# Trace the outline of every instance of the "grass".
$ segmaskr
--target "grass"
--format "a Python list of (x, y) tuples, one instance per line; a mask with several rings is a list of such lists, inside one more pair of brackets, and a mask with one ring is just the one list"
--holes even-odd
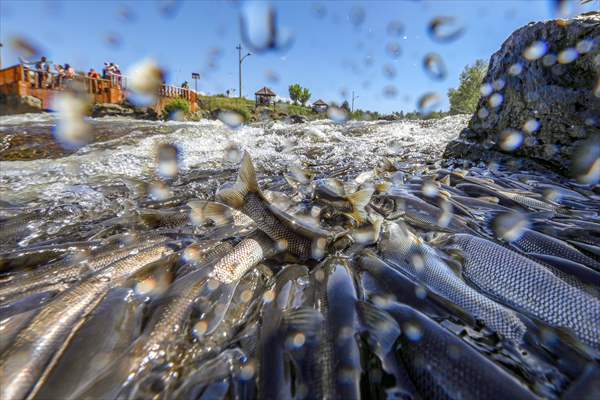
[[(266, 106), (256, 109), (254, 100), (227, 97), (221, 96), (200, 96), (201, 109), (210, 112), (217, 110), (229, 110), (234, 111), (243, 116), (245, 122), (253, 121), (258, 119), (258, 113), (265, 110)], [(283, 103), (276, 103), (274, 111), (278, 113), (284, 113), (288, 115), (303, 115), (309, 117), (318, 116), (308, 107)], [(268, 109), (273, 110), (273, 106), (269, 106)]]

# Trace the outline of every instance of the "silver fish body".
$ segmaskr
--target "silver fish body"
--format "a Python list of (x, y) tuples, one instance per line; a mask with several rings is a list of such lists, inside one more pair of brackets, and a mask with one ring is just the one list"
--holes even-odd
[(461, 234), (453, 237), (453, 242), (461, 248), (464, 254), (463, 275), (481, 290), (493, 296), (509, 306), (533, 316), (553, 326), (570, 328), (579, 339), (595, 348), (600, 348), (600, 300), (583, 291), (576, 288), (563, 281), (543, 266), (533, 261), (488, 240), (469, 235)]

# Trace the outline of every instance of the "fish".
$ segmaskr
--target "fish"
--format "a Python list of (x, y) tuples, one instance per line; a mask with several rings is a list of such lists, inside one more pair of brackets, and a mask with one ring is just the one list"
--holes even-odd
[(131, 255), (112, 264), (96, 275), (90, 277), (80, 284), (62, 293), (42, 308), (26, 328), (17, 335), (12, 346), (0, 358), (0, 369), (4, 372), (0, 378), (0, 397), (4, 400), (21, 399), (34, 396), (47, 374), (81, 325), (85, 318), (100, 302), (109, 288), (123, 282), (132, 274), (174, 253), (174, 248), (165, 244), (160, 244)]
[(304, 289), (308, 282), (308, 270), (304, 265), (286, 265), (274, 278), (272, 288), (267, 291), (263, 297), (264, 303), (261, 312), (262, 317), (257, 346), (257, 357), (259, 361), (258, 380), (258, 398), (269, 399), (278, 399), (291, 398), (291, 367), (286, 359), (286, 339), (296, 334), (303, 334), (307, 341), (315, 337), (318, 327), (322, 321), (321, 314), (316, 311), (306, 307), (301, 307)]
[(497, 333), (502, 337), (517, 344), (521, 343), (527, 329), (517, 314), (512, 310), (483, 295), (465, 283), (437, 253), (420, 238), (406, 228), (396, 223), (388, 223), (384, 229), (383, 237), (379, 244), (379, 248), (386, 262), (389, 262), (412, 276), (439, 295), (445, 298), (473, 316), (483, 321), (488, 328)]
[(305, 307), (317, 311), (321, 317), (313, 340), (307, 338), (293, 356), (298, 367), (298, 375), (306, 398), (343, 398), (351, 399), (361, 397), (360, 385), (362, 370), (360, 347), (354, 336), (358, 331), (358, 318), (355, 307), (357, 296), (353, 274), (346, 258), (330, 256), (311, 272), (311, 290), (305, 303)]
[(153, 364), (168, 362), (168, 348), (172, 343), (173, 335), (184, 331), (194, 307), (201, 307), (205, 326), (201, 335), (207, 335), (213, 332), (223, 319), (241, 276), (261, 261), (270, 250), (274, 249), (272, 242), (260, 231), (244, 239), (222, 258), (220, 254), (214, 254), (209, 258), (205, 258), (202, 266), (176, 280), (165, 295), (159, 306), (153, 313), (153, 317), (142, 335), (131, 347), (127, 354), (115, 362), (115, 365), (108, 368), (95, 380), (75, 394), (72, 398), (82, 398), (115, 397), (123, 388), (119, 385), (124, 383), (131, 374), (139, 376)]
[(329, 206), (355, 220), (360, 225), (367, 221), (367, 213), (365, 208), (369, 203), (374, 192), (374, 189), (363, 189), (347, 195), (346, 191), (342, 182), (334, 178), (329, 178), (316, 181), (314, 193), (314, 200), (319, 203)]
[(204, 200), (191, 200), (187, 204), (191, 210), (190, 214), (190, 218), (195, 225), (203, 225), (209, 223), (213, 224), (215, 226), (221, 226), (229, 224), (232, 224), (236, 226), (247, 226), (254, 222), (244, 214), (223, 204)]
[(588, 293), (570, 285), (556, 276), (544, 266), (489, 240), (466, 234), (457, 234), (452, 237), (452, 244), (461, 250), (463, 262), (461, 270), (463, 276), (480, 290), (509, 306), (545, 322), (550, 326), (568, 328), (583, 342), (595, 349), (600, 349), (600, 299), (594, 297)]
[[(533, 399), (537, 398), (524, 385), (501, 368), (483, 356), (460, 339), (420, 312), (400, 303), (389, 304), (382, 310), (362, 303), (363, 314), (376, 314), (366, 319), (370, 325), (370, 331), (383, 342), (390, 342), (399, 363), (405, 366), (408, 374), (422, 397), (429, 399), (446, 399), (450, 398), (473, 399)], [(388, 321), (390, 316), (394, 319), (397, 326)], [(382, 330), (382, 321), (387, 323)]]
[(56, 289), (62, 291), (113, 263), (128, 256), (133, 253), (155, 245), (161, 242), (165, 242), (168, 238), (160, 237), (146, 239), (142, 244), (137, 244), (124, 247), (120, 249), (108, 249), (104, 251), (91, 252), (90, 256), (81, 261), (72, 263), (60, 261), (49, 265), (26, 274), (18, 276), (4, 284), (0, 282), (0, 304), (9, 301), (14, 301), (16, 295), (22, 296)]
[(142, 323), (143, 302), (141, 298), (136, 297), (130, 288), (115, 288), (110, 291), (98, 306), (89, 316), (69, 345), (60, 359), (50, 372), (46, 380), (36, 395), (39, 399), (64, 399), (74, 392), (83, 384), (96, 377), (102, 369), (126, 350), (131, 343), (139, 334)]
[(261, 193), (257, 183), (256, 173), (249, 154), (245, 151), (241, 164), (237, 180), (234, 185), (220, 188), (216, 195), (217, 200), (241, 211), (248, 216), (253, 219), (259, 229), (276, 242), (278, 246), (303, 259), (313, 258), (318, 259), (322, 258), (326, 248), (335, 238), (333, 234), (316, 226), (309, 226), (270, 205)]

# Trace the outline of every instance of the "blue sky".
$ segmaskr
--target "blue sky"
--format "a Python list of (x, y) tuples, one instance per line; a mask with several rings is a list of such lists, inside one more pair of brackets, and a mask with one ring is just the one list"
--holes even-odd
[[(441, 109), (447, 109), (446, 90), (457, 85), (460, 72), (466, 64), (480, 58), (488, 60), (513, 30), (530, 22), (551, 19), (557, 15), (553, 0), (436, 0), (356, 2), (344, 1), (278, 1), (270, 3), (276, 11), (279, 31), (291, 32), (294, 41), (287, 48), (270, 50), (250, 56), (244, 63), (244, 95), (250, 97), (260, 87), (267, 85), (280, 95), (286, 97), (288, 84), (298, 83), (311, 89), (312, 99), (340, 102), (354, 90), (358, 97), (356, 107), (383, 112), (415, 110), (418, 98), (425, 92), (437, 92), (445, 97)], [(136, 62), (148, 57), (155, 58), (168, 72), (168, 82), (179, 83), (190, 78), (191, 72), (199, 72), (202, 76), (197, 89), (208, 93), (218, 93), (237, 86), (237, 45), (241, 40), (240, 15), (255, 15), (246, 11), (265, 6), (239, 1), (179, 1), (169, 14), (160, 11), (164, 1), (24, 1), (1, 0), (0, 5), (0, 41), (4, 44), (2, 56), (4, 66), (16, 63), (19, 54), (11, 44), (13, 38), (18, 37), (38, 46), (55, 63), (71, 63), (78, 69), (101, 68), (104, 61), (116, 61), (124, 71)], [(455, 16), (465, 33), (451, 43), (436, 43), (428, 34), (427, 25), (434, 17)], [(443, 81), (431, 80), (422, 67), (423, 56), (431, 52), (439, 54), (446, 64), (448, 75)], [(577, 13), (600, 8), (600, 0), (595, 0), (586, 5), (568, 9), (567, 13)], [(388, 34), (388, 25), (392, 20), (405, 26), (399, 37)], [(386, 50), (391, 45), (400, 47), (401, 54), (396, 59)], [(396, 88), (396, 96), (384, 96), (385, 89)], [(383, 71), (390, 66), (397, 72), (392, 78)], [(354, 23), (361, 15), (365, 16), (361, 24)], [(109, 43), (109, 38), (118, 38), (118, 44)], [(131, 18), (123, 18), (123, 10), (127, 10)]]

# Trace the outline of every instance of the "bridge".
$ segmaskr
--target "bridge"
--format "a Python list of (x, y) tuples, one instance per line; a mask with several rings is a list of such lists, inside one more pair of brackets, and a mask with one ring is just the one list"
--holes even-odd
[[(0, 70), (0, 94), (6, 95), (31, 96), (41, 100), (43, 110), (52, 110), (53, 99), (59, 93), (65, 90), (67, 82), (72, 81), (79, 82), (87, 93), (91, 94), (94, 103), (103, 103), (120, 104), (124, 102), (128, 95), (127, 76), (113, 76), (109, 79), (96, 79), (83, 75), (76, 74), (72, 79), (59, 78), (58, 73), (34, 70), (23, 65), (16, 65), (11, 67)], [(190, 104), (190, 111), (194, 112), (199, 109), (198, 102), (199, 98), (198, 93), (190, 89), (162, 84), (157, 94), (157, 100), (152, 107), (159, 115), (167, 103), (174, 98), (185, 98)]]

